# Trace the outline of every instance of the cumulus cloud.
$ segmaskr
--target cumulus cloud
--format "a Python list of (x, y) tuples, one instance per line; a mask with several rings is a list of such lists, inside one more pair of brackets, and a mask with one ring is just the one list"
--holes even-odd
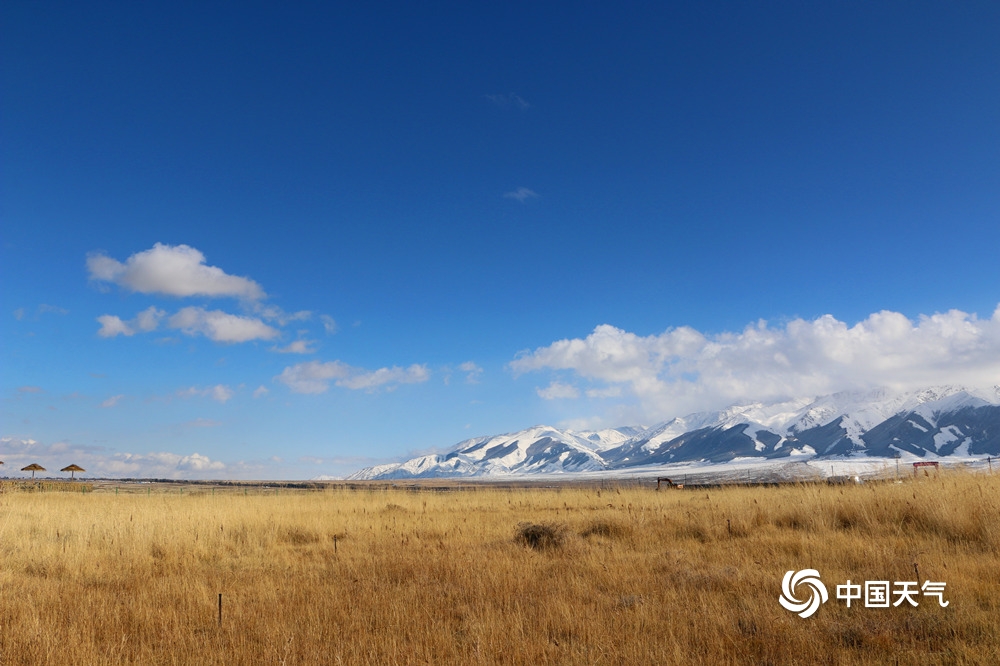
[(110, 315), (101, 315), (96, 320), (102, 325), (98, 332), (99, 337), (110, 338), (116, 337), (119, 335), (132, 336), (135, 332), (132, 328), (118, 316)]
[(220, 471), (225, 469), (225, 465), (218, 461), (214, 461), (207, 457), (196, 452), (186, 456), (182, 456), (177, 462), (176, 467), (178, 470), (197, 471), (219, 470)]
[[(671, 329), (657, 335), (641, 336), (607, 325), (598, 326), (587, 338), (566, 339), (518, 355), (509, 365), (516, 375), (537, 371), (555, 371), (589, 385), (588, 397), (611, 397), (616, 390), (635, 401), (646, 415), (659, 419), (702, 409), (718, 408), (739, 401), (765, 401), (881, 386), (902, 390), (940, 384), (993, 385), (1000, 377), (1000, 306), (988, 320), (957, 310), (919, 317), (914, 321), (891, 310), (879, 312), (852, 326), (827, 314), (812, 321), (797, 319), (775, 328), (762, 321), (748, 326), (743, 331), (708, 335), (689, 327)], [(556, 380), (538, 394), (546, 398), (574, 396)]]
[(313, 312), (306, 310), (299, 311), (292, 313), (287, 313), (281, 308), (275, 305), (256, 303), (253, 308), (253, 312), (265, 320), (274, 322), (281, 326), (285, 326), (287, 323), (297, 321), (307, 321), (311, 319)]
[(287, 385), (293, 392), (309, 394), (323, 393), (328, 390), (330, 381), (338, 381), (350, 375), (350, 366), (339, 361), (323, 362), (317, 360), (286, 367), (275, 379)]
[(543, 389), (536, 389), (537, 394), (544, 399), (548, 400), (561, 399), (574, 399), (580, 396), (580, 391), (574, 386), (556, 381), (552, 381), (549, 386)]
[(265, 294), (259, 284), (249, 278), (230, 275), (218, 267), (206, 265), (203, 253), (187, 245), (172, 246), (156, 242), (153, 248), (133, 254), (123, 263), (102, 253), (93, 253), (87, 257), (87, 266), (91, 279), (100, 282), (110, 282), (134, 292), (184, 297), (188, 296), (235, 297), (252, 301), (264, 298)]
[(152, 306), (137, 314), (136, 318), (133, 320), (132, 325), (136, 330), (147, 332), (153, 331), (157, 329), (161, 321), (166, 315), (165, 311), (160, 310)]
[(295, 393), (321, 393), (327, 391), (331, 382), (337, 386), (354, 390), (362, 389), (372, 391), (382, 387), (391, 390), (401, 384), (423, 383), (429, 379), (430, 373), (426, 366), (415, 364), (405, 368), (395, 366), (391, 368), (382, 368), (372, 371), (350, 366), (339, 361), (324, 362), (310, 361), (285, 368), (275, 379), (287, 385)]
[(508, 198), (516, 200), (524, 204), (528, 199), (540, 197), (535, 191), (525, 187), (519, 187), (515, 190), (504, 193), (504, 198)]
[(185, 307), (168, 318), (167, 313), (154, 307), (150, 307), (136, 315), (132, 320), (126, 321), (115, 315), (102, 315), (96, 319), (101, 325), (97, 335), (106, 338), (112, 338), (121, 335), (128, 337), (140, 332), (150, 332), (158, 329), (165, 319), (167, 328), (181, 331), (188, 336), (203, 335), (216, 342), (233, 343), (252, 341), (257, 339), (270, 340), (280, 335), (279, 331), (257, 318), (231, 314), (218, 310), (206, 310), (200, 307)]
[(183, 478), (223, 478), (230, 469), (226, 464), (196, 452), (186, 455), (169, 452), (132, 453), (126, 452), (110, 452), (100, 447), (75, 445), (69, 442), (60, 441), (47, 445), (33, 439), (14, 436), (2, 436), (0, 440), (0, 453), (10, 471), (16, 471), (29, 463), (36, 462), (49, 469), (40, 476), (62, 477), (66, 476), (56, 471), (70, 462), (77, 464), (86, 469), (86, 477)]
[(415, 364), (405, 368), (398, 367), (383, 368), (373, 371), (365, 371), (357, 372), (345, 379), (337, 381), (337, 385), (355, 390), (360, 389), (372, 390), (386, 385), (390, 389), (399, 384), (406, 384), (421, 383), (427, 381), (430, 375), (429, 370), (424, 366)]
[(125, 321), (114, 315), (102, 315), (96, 319), (102, 325), (98, 332), (99, 337), (112, 338), (119, 335), (132, 336), (138, 331), (149, 332), (157, 329), (160, 322), (166, 313), (152, 306), (137, 314), (133, 320)]
[(467, 361), (458, 366), (459, 370), (466, 373), (466, 383), (473, 384), (478, 383), (479, 379), (483, 372), (483, 369), (475, 363), (471, 361)]
[(301, 339), (292, 342), (288, 345), (284, 347), (273, 347), (272, 350), (281, 353), (310, 354), (315, 353), (315, 341)]
[(179, 329), (185, 334), (191, 336), (200, 334), (214, 341), (228, 343), (245, 342), (257, 339), (270, 340), (278, 336), (279, 331), (269, 326), (259, 319), (251, 317), (230, 314), (219, 310), (208, 310), (198, 307), (185, 307), (169, 318), (168, 326), (173, 329)]
[(269, 391), (265, 386), (261, 385), (253, 391), (252, 396), (254, 398), (258, 398), (268, 395)]
[(181, 389), (177, 391), (177, 396), (183, 398), (200, 397), (208, 397), (219, 402), (224, 404), (234, 396), (235, 392), (229, 387), (225, 385), (219, 384), (214, 386), (201, 388), (193, 386), (185, 389)]
[(94, 460), (93, 476), (106, 475), (116, 477), (188, 478), (213, 473), (220, 474), (226, 471), (226, 465), (220, 461), (213, 460), (196, 452), (188, 455), (184, 455), (168, 452), (151, 452), (149, 453), (117, 453)]
[(335, 334), (338, 329), (337, 324), (333, 317), (326, 315), (321, 315), (320, 319), (324, 327), (325, 332), (329, 335)]
[(0, 437), (0, 452), (6, 454), (16, 454), (38, 450), (39, 443), (34, 439), (9, 436)]

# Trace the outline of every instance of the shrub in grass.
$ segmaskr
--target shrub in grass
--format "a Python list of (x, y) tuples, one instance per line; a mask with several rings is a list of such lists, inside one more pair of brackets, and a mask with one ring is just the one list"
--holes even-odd
[(629, 527), (618, 522), (605, 520), (596, 520), (589, 523), (580, 533), (582, 537), (598, 536), (613, 539), (619, 539), (628, 535), (630, 531)]
[(515, 541), (520, 544), (536, 550), (546, 550), (560, 547), (563, 543), (565, 538), (565, 531), (562, 526), (549, 523), (544, 524), (520, 523), (516, 531)]

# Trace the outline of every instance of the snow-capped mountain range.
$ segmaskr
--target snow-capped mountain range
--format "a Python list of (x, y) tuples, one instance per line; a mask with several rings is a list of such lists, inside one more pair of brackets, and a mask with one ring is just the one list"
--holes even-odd
[(421, 456), (407, 461), (370, 467), (352, 474), (349, 479), (380, 479), (476, 477), (610, 471), (669, 464), (699, 462), (712, 463), (727, 462), (739, 458), (778, 459), (789, 457), (893, 457), (897, 454), (932, 459), (1000, 455), (1000, 385), (985, 389), (945, 386), (904, 393), (880, 389), (862, 392), (847, 392), (770, 404), (759, 403), (736, 405), (720, 411), (696, 413), (649, 427), (637, 426), (578, 432), (541, 425), (514, 433), (464, 440), (445, 453)]

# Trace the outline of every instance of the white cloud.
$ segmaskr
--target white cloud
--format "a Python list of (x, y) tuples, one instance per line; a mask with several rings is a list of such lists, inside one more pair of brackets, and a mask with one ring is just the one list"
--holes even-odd
[(326, 315), (320, 315), (320, 319), (323, 324), (325, 332), (329, 335), (335, 334), (338, 329), (337, 324), (333, 317)]
[(181, 455), (169, 452), (135, 453), (118, 453), (105, 457), (95, 458), (88, 470), (95, 476), (131, 477), (144, 478), (187, 478), (206, 474), (226, 472), (226, 464), (195, 452), (189, 455)]
[(270, 392), (265, 386), (261, 385), (253, 391), (252, 396), (254, 398), (259, 398), (265, 396)]
[(483, 372), (483, 369), (472, 361), (467, 361), (458, 366), (459, 370), (466, 373), (466, 382), (470, 384), (474, 384), (478, 383), (479, 379)]
[(350, 366), (337, 361), (325, 362), (311, 361), (287, 367), (275, 379), (287, 385), (293, 392), (310, 394), (321, 393), (328, 390), (330, 381), (346, 378), (350, 373)]
[(132, 453), (124, 452), (109, 452), (101, 447), (81, 446), (62, 441), (47, 445), (32, 439), (4, 435), (0, 440), (0, 450), (8, 473), (19, 473), (20, 468), (36, 461), (48, 470), (38, 474), (43, 477), (64, 478), (68, 474), (57, 471), (70, 463), (78, 464), (86, 470), (83, 477), (190, 478), (224, 478), (230, 468), (222, 462), (196, 452), (186, 455), (169, 452)]
[(552, 381), (549, 386), (544, 389), (536, 389), (537, 394), (544, 399), (548, 400), (561, 399), (574, 399), (580, 396), (579, 390), (576, 387), (556, 381)]
[(356, 390), (362, 389), (371, 391), (385, 386), (389, 391), (401, 384), (421, 383), (428, 380), (430, 373), (426, 366), (415, 364), (403, 369), (397, 366), (370, 371), (350, 366), (339, 361), (324, 362), (310, 361), (285, 368), (275, 379), (287, 385), (295, 393), (321, 393), (327, 391), (331, 381), (340, 387)]
[(129, 325), (117, 316), (111, 315), (101, 315), (96, 320), (101, 324), (101, 328), (97, 332), (100, 337), (109, 338), (115, 337), (119, 335), (132, 336), (135, 332)]
[(252, 301), (264, 298), (265, 294), (259, 284), (249, 278), (230, 275), (218, 267), (206, 265), (204, 255), (196, 249), (186, 245), (171, 246), (157, 242), (153, 248), (131, 255), (124, 264), (99, 252), (88, 256), (87, 265), (91, 279), (104, 282), (112, 282), (132, 291), (147, 294), (160, 294), (182, 297), (186, 296), (235, 297)]
[(185, 389), (177, 390), (177, 395), (182, 398), (199, 397), (208, 397), (219, 402), (224, 404), (234, 396), (235, 392), (229, 387), (225, 385), (220, 384), (210, 387), (201, 388), (193, 386)]
[(265, 320), (276, 322), (278, 325), (283, 326), (290, 322), (297, 321), (306, 321), (311, 319), (313, 312), (306, 310), (299, 311), (292, 313), (287, 313), (281, 308), (275, 305), (265, 305), (260, 303), (256, 303), (253, 308), (253, 312)]
[(6, 455), (13, 453), (15, 454), (28, 452), (36, 450), (39, 443), (35, 440), (9, 436), (0, 437), (0, 452)]
[[(257, 339), (269, 340), (281, 335), (278, 331), (257, 318), (231, 314), (218, 310), (208, 310), (198, 307), (185, 307), (167, 319), (167, 326), (191, 336), (201, 334), (214, 341), (228, 343), (245, 342)], [(167, 313), (152, 306), (136, 315), (134, 319), (126, 321), (115, 315), (102, 315), (96, 319), (102, 325), (97, 334), (108, 339), (120, 335), (131, 336), (138, 332), (150, 332), (158, 329), (162, 321), (167, 317)]]
[(178, 329), (190, 336), (201, 334), (214, 341), (227, 343), (244, 342), (257, 339), (269, 340), (279, 336), (279, 331), (269, 326), (259, 319), (243, 316), (229, 314), (219, 310), (209, 311), (199, 307), (185, 307), (169, 318), (168, 323), (169, 328)]
[(210, 388), (210, 395), (212, 399), (224, 404), (233, 397), (234, 391), (228, 387), (220, 384)]
[(100, 405), (103, 408), (110, 408), (116, 406), (125, 396), (121, 394), (112, 396), (103, 401)]
[(540, 197), (535, 191), (525, 187), (518, 187), (516, 190), (504, 193), (504, 198), (514, 199), (524, 204), (528, 199)]
[(426, 366), (414, 364), (405, 369), (397, 366), (390, 368), (382, 368), (369, 372), (362, 371), (347, 378), (336, 382), (340, 386), (355, 390), (360, 389), (372, 390), (379, 387), (388, 385), (390, 389), (399, 384), (423, 383), (429, 379), (430, 374)]
[(25, 315), (25, 311), (24, 308), (18, 308), (13, 311), (14, 318), (19, 321), (23, 319)]
[(182, 456), (175, 466), (179, 470), (194, 471), (225, 470), (225, 465), (218, 461), (213, 461), (208, 457), (195, 452), (187, 456)]
[(272, 350), (281, 353), (310, 354), (315, 353), (315, 341), (301, 339), (292, 342), (288, 345), (284, 347), (273, 347)]
[(96, 319), (102, 325), (97, 334), (101, 337), (115, 337), (119, 335), (132, 336), (138, 331), (149, 332), (157, 329), (160, 322), (166, 313), (152, 306), (137, 314), (134, 319), (126, 322), (116, 315), (102, 315)]
[[(844, 390), (884, 386), (900, 390), (940, 384), (993, 385), (1000, 377), (1000, 306), (989, 320), (980, 320), (976, 315), (954, 310), (910, 320), (899, 312), (881, 311), (852, 326), (826, 315), (811, 321), (796, 319), (774, 329), (762, 321), (736, 333), (706, 335), (687, 326), (644, 337), (607, 325), (598, 326), (587, 338), (559, 340), (548, 346), (520, 353), (510, 365), (515, 374), (544, 370), (567, 371), (593, 385), (586, 393), (591, 397), (608, 397), (617, 389), (636, 402), (647, 417), (664, 418), (702, 409), (711, 409), (746, 400), (763, 401), (824, 394)], [(571, 397), (558, 381), (538, 393), (544, 397)]]
[(152, 306), (135, 315), (137, 316), (133, 321), (132, 326), (137, 330), (145, 332), (149, 332), (157, 329), (161, 320), (166, 316), (165, 312)]

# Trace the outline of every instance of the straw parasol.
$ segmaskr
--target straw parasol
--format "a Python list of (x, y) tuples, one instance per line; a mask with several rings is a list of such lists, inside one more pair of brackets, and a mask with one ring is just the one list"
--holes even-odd
[(37, 463), (33, 463), (21, 469), (21, 471), (31, 471), (32, 475), (32, 479), (34, 479), (35, 473), (37, 471), (46, 471), (46, 469)]
[(71, 480), (75, 478), (75, 471), (85, 472), (86, 470), (76, 464), (72, 464), (60, 470), (60, 471), (65, 472), (71, 472)]

